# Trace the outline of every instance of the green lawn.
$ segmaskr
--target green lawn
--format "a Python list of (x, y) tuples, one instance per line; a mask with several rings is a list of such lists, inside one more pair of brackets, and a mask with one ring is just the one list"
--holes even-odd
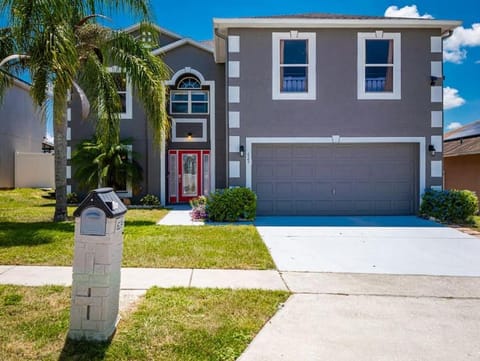
[[(213, 268), (270, 269), (276, 267), (254, 226), (158, 226), (154, 224), (168, 212), (161, 210), (129, 210), (126, 215), (124, 238), (124, 246), (123, 265), (127, 267)], [(41, 197), (48, 193), (38, 190), (20, 189), (9, 191), (0, 191), (0, 264), (71, 265), (73, 257), (73, 239), (74, 225), (72, 221), (59, 223), (51, 222), (55, 202)], [(69, 214), (73, 213), (74, 208), (69, 208)]]
[(69, 323), (70, 289), (61, 287), (25, 287), (0, 285), (0, 355), (2, 360), (142, 360), (189, 361), (204, 360), (233, 361), (238, 357), (255, 335), (288, 297), (288, 293), (255, 290), (187, 289), (150, 289), (136, 311), (123, 317), (119, 324), (118, 329), (111, 343), (95, 343), (66, 341)]

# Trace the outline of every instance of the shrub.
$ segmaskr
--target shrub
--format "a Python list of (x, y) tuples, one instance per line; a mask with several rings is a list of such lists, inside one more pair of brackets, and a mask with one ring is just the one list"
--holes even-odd
[(206, 208), (207, 198), (204, 196), (200, 196), (200, 197), (193, 199), (189, 202), (192, 207), (192, 211), (190, 213), (192, 221), (202, 221), (206, 219), (207, 219), (207, 215)]
[(67, 204), (75, 204), (79, 203), (78, 197), (76, 193), (74, 192), (67, 194)]
[(239, 187), (221, 190), (218, 190), (210, 195), (207, 200), (206, 209), (209, 219), (213, 221), (222, 222), (235, 222), (240, 219), (253, 220), (256, 214), (256, 195), (248, 188)]
[(443, 222), (451, 222), (462, 223), (469, 222), (471, 217), (478, 212), (478, 199), (474, 192), (467, 190), (454, 190), (434, 191), (436, 190), (427, 190), (422, 197), (422, 202), (420, 208), (420, 213), (422, 216), (433, 217)]
[(148, 194), (139, 200), (142, 205), (153, 206), (160, 206), (160, 202), (158, 197), (154, 195), (150, 194)]

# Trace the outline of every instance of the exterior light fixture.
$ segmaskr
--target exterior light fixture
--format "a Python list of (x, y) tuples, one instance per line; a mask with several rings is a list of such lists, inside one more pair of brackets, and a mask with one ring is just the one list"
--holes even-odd
[(193, 133), (189, 132), (187, 134), (187, 139), (190, 140), (192, 139), (192, 134)]
[(430, 144), (428, 147), (428, 151), (430, 152), (432, 156), (435, 156), (436, 152), (436, 150), (434, 145)]
[(240, 157), (244, 157), (245, 153), (245, 150), (243, 145), (240, 145), (239, 149)]
[(430, 76), (430, 85), (433, 86), (437, 85), (437, 82), (440, 80), (445, 80), (445, 76), (440, 77), (434, 76)]

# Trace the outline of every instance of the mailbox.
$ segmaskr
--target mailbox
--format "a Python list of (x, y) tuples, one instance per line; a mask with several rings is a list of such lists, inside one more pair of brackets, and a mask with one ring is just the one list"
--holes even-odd
[(112, 188), (102, 188), (90, 192), (75, 211), (75, 236), (71, 309), (69, 337), (73, 339), (85, 339), (103, 341), (109, 339), (114, 332), (119, 318), (118, 313), (120, 286), (120, 277), (123, 243), (124, 216), (127, 209)]

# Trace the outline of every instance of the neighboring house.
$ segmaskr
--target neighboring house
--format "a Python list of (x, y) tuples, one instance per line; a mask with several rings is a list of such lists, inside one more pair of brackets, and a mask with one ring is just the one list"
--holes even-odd
[[(15, 174), (15, 165), (16, 153), (42, 153), (42, 140), (45, 134), (45, 123), (39, 110), (34, 104), (29, 94), (30, 88), (29, 84), (19, 79), (14, 78), (12, 87), (6, 90), (3, 101), (0, 107), (0, 188), (14, 188), (16, 183)], [(45, 186), (45, 184), (37, 184), (29, 183), (34, 186)]]
[(444, 177), (446, 189), (466, 189), (474, 191), (480, 197), (480, 120), (479, 120), (448, 132), (444, 136)]
[[(159, 150), (153, 147), (142, 110), (135, 101), (127, 82), (122, 92), (126, 101), (121, 128), (122, 136), (134, 137), (133, 150), (140, 152), (147, 177), (140, 195), (151, 193), (159, 195), (164, 204), (180, 203), (222, 187), (246, 186), (254, 190), (258, 198), (258, 214), (314, 214), (318, 215), (355, 214), (375, 215), (414, 214), (418, 209), (421, 195), (425, 188), (442, 188), (442, 135), (443, 131), (442, 66), (442, 39), (461, 23), (456, 21), (309, 14), (303, 15), (230, 19), (214, 19), (214, 48), (157, 27), (159, 36), (139, 33), (137, 26), (126, 29), (150, 44), (154, 54), (159, 54), (174, 72), (170, 81), (169, 109), (173, 130)], [(92, 127), (81, 122), (74, 107), (71, 124), (71, 147), (91, 135)], [(433, 146), (437, 154), (430, 154)]]

